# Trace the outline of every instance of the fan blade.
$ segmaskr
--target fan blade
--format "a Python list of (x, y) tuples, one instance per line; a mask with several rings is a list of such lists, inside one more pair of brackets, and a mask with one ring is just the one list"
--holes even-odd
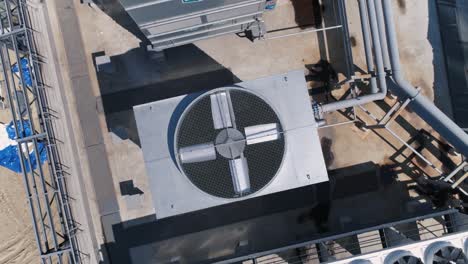
[(265, 124), (247, 127), (243, 128), (246, 136), (246, 144), (249, 145), (254, 144), (271, 141), (277, 140), (280, 136), (278, 125), (277, 123), (272, 123), (268, 124)]
[(247, 192), (250, 191), (250, 182), (248, 169), (247, 160), (244, 158), (239, 158), (237, 159), (229, 160), (229, 164), (234, 188), (234, 191), (238, 194), (242, 194)]
[(442, 262), (447, 261), (446, 259), (440, 256), (436, 255), (434, 255), (433, 258), (434, 263), (444, 263)]
[(449, 258), (450, 260), (454, 260), (458, 259), (459, 256), (462, 252), (462, 250), (458, 248), (454, 248), (450, 254)]
[(445, 247), (441, 249), (441, 256), (447, 259), (448, 257), (449, 259), (450, 253), (450, 249), (447, 247)]
[(407, 263), (410, 264), (418, 264), (419, 260), (417, 257), (410, 257)]
[(216, 158), (216, 152), (215, 147), (213, 143), (206, 143), (204, 144), (194, 145), (186, 147), (180, 148), (179, 151), (180, 159), (182, 163), (193, 163), (206, 161), (215, 160)]
[(226, 92), (221, 92), (210, 95), (211, 105), (212, 116), (215, 129), (220, 129), (230, 127), (232, 127), (232, 123), (230, 111), (229, 102), (228, 96)]

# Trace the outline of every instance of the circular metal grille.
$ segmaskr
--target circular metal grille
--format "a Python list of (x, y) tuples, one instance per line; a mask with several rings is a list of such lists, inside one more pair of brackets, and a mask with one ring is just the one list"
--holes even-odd
[[(211, 195), (223, 198), (236, 198), (255, 193), (272, 181), (280, 167), (284, 156), (285, 144), (280, 121), (276, 113), (263, 99), (249, 91), (236, 88), (224, 88), (211, 91), (199, 97), (187, 107), (179, 121), (176, 132), (175, 145), (178, 165), (181, 170), (191, 182), (201, 190)], [(212, 112), (212, 100), (211, 95), (220, 92), (228, 94), (230, 111), (232, 116), (232, 123), (230, 127), (215, 129)], [(254, 144), (247, 144), (245, 128), (264, 124), (277, 124), (279, 133), (278, 139)], [(245, 193), (236, 192), (230, 167), (230, 160), (244, 157), (247, 163), (250, 186), (249, 191)], [(181, 148), (210, 143), (215, 144), (216, 156), (209, 160), (186, 163), (181, 160)]]

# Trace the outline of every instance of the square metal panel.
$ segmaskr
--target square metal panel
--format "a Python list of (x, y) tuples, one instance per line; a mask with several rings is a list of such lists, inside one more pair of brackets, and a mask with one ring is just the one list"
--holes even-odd
[(302, 71), (293, 71), (288, 73), (240, 83), (234, 86), (251, 91), (265, 99), (277, 113), (282, 125), (285, 145), (284, 156), (280, 168), (271, 182), (262, 189), (250, 195), (239, 198), (223, 198), (214, 196), (202, 191), (195, 186), (179, 168), (174, 156), (174, 137), (173, 128), (176, 124), (175, 116), (181, 112), (182, 106), (189, 104), (195, 96), (191, 95), (181, 96), (134, 107), (134, 111), (153, 199), (156, 215), (158, 219), (190, 212), (273, 193), (328, 181), (328, 177), (315, 121), (308, 94), (306, 82)]

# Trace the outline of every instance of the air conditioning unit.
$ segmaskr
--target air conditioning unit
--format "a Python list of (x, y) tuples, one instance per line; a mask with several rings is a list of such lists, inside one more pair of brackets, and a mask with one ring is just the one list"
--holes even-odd
[(462, 264), (464, 263), (468, 263), (468, 259), (462, 249), (453, 245), (450, 241), (438, 241), (429, 245), (426, 249), (424, 253), (425, 263), (441, 264), (444, 263), (458, 263)]
[(385, 257), (384, 264), (423, 264), (422, 260), (411, 252), (406, 250), (397, 250), (392, 252), (387, 256)]
[(122, 6), (151, 43), (154, 50), (158, 51), (194, 42), (198, 40), (210, 38), (226, 34), (230, 34), (242, 32), (249, 32), (252, 38), (261, 38), (266, 32), (266, 28), (262, 19), (262, 15), (268, 7), (272, 6), (269, 0), (269, 6), (266, 0), (163, 0), (156, 1), (152, 0), (119, 0)]
[(328, 180), (327, 172), (303, 71), (295, 71), (289, 73), (246, 82), (201, 93), (181, 96), (133, 107), (150, 184), (155, 211), (158, 219), (190, 212), (323, 182)]
[(468, 251), (468, 232), (459, 232), (432, 239), (420, 241), (415, 241), (412, 243), (407, 243), (397, 247), (388, 248), (342, 260), (335, 261), (329, 263), (340, 264), (347, 264), (362, 263), (362, 261), (368, 261), (371, 263), (382, 263), (386, 264), (399, 263), (397, 264), (410, 263), (416, 264), (423, 263), (430, 263), (432, 264), (447, 263), (468, 264), (468, 260), (467, 255)]

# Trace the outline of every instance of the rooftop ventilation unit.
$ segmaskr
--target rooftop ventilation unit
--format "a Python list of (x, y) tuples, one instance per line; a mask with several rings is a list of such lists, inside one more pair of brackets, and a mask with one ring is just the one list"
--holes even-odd
[(159, 51), (168, 48), (194, 42), (194, 41), (231, 33), (250, 31), (253, 37), (261, 37), (265, 31), (265, 27), (260, 18), (265, 10), (266, 0), (150, 0), (119, 0), (124, 8), (133, 19), (152, 44), (154, 49)]
[(447, 241), (438, 241), (428, 246), (425, 252), (425, 263), (441, 264), (446, 263), (467, 264), (468, 260), (462, 249), (456, 247), (451, 243)]
[(175, 150), (178, 167), (197, 188), (211, 195), (222, 198), (237, 198), (252, 194), (262, 189), (273, 179), (281, 165), (285, 150), (285, 145), (281, 123), (275, 111), (262, 98), (244, 89), (229, 87), (213, 91), (202, 96), (190, 105), (185, 111), (179, 123), (176, 132), (176, 142)]
[(181, 96), (134, 107), (135, 116), (148, 174), (157, 218), (162, 218), (295, 188), (326, 181), (328, 178), (315, 122), (302, 70), (285, 74), (242, 83), (229, 87), (225, 87), (194, 95)]
[(372, 263), (382, 263), (386, 264), (397, 263), (425, 263), (436, 264), (445, 263), (468, 264), (468, 258), (466, 257), (468, 245), (468, 232), (458, 232), (451, 234), (447, 234), (440, 237), (426, 240), (418, 240), (411, 243), (409, 240), (397, 247), (392, 247), (383, 249), (346, 259), (330, 262), (336, 264), (353, 264), (357, 261), (361, 261), (366, 260)]
[(391, 253), (385, 258), (384, 263), (385, 264), (423, 264), (422, 260), (419, 258), (415, 256), (410, 252), (405, 250), (398, 250)]

